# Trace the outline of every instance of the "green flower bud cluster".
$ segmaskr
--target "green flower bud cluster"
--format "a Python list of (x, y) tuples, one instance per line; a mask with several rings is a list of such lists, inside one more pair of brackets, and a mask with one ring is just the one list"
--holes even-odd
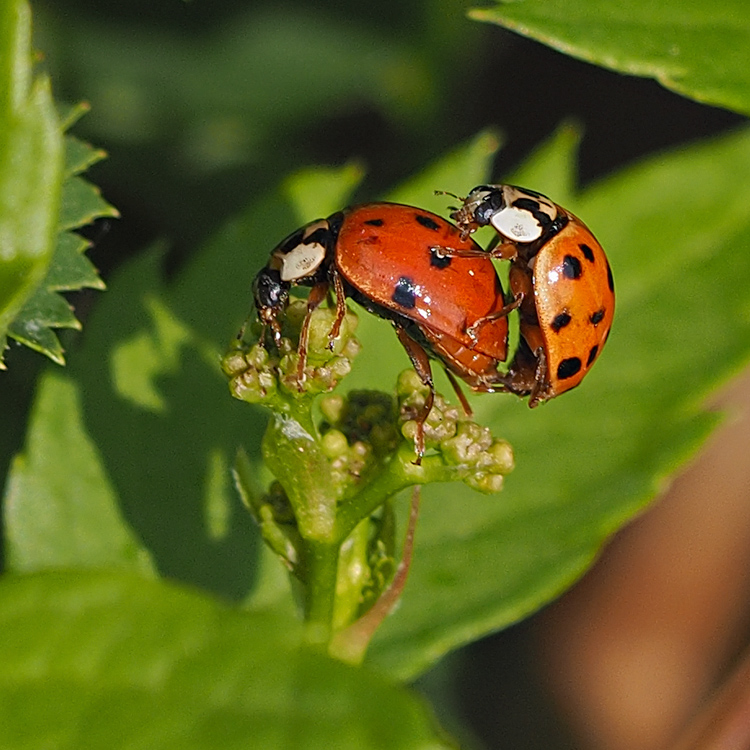
[[(260, 528), (264, 540), (296, 579), (311, 642), (325, 642), (371, 616), (379, 623), (402, 590), (405, 577), (396, 566), (397, 537), (392, 500), (402, 489), (431, 483), (461, 481), (484, 493), (496, 493), (513, 467), (512, 447), (437, 394), (423, 428), (425, 453), (418, 462), (415, 441), (430, 391), (411, 368), (397, 378), (396, 397), (376, 391), (353, 391), (345, 395), (329, 393), (349, 371), (360, 346), (354, 335), (358, 318), (348, 310), (334, 341), (329, 337), (336, 320), (336, 307), (316, 309), (308, 319), (305, 301), (292, 302), (281, 316), (281, 336), (271, 345), (262, 340), (252, 346), (241, 336), (221, 361), (234, 398), (268, 407), (271, 415), (260, 447), (267, 467), (277, 479), (266, 494), (254, 493), (253, 467), (242, 450), (235, 467), (236, 484)], [(300, 334), (307, 324), (306, 356), (302, 370), (298, 351)], [(360, 654), (374, 631), (367, 619), (366, 636), (353, 634)], [(255, 327), (253, 335), (259, 339), (267, 333)], [(413, 525), (406, 538), (413, 539)]]
[[(294, 300), (287, 308), (283, 320), (281, 341), (277, 347), (266, 348), (262, 340), (249, 347), (241, 336), (223, 358), (222, 369), (230, 381), (230, 391), (235, 398), (251, 403), (262, 403), (332, 391), (351, 370), (351, 362), (360, 350), (360, 344), (353, 335), (359, 321), (354, 313), (347, 311), (337, 337), (329, 342), (329, 334), (335, 322), (335, 309), (319, 308), (312, 313), (309, 326), (308, 351), (303, 377), (299, 377), (299, 355), (297, 350), (302, 322), (307, 313), (307, 304), (302, 300)], [(259, 326), (253, 325), (250, 332), (260, 336)]]
[[(454, 479), (459, 479), (480, 492), (496, 493), (502, 488), (504, 476), (511, 472), (514, 466), (513, 449), (507, 441), (493, 437), (489, 428), (480, 425), (456, 406), (448, 404), (441, 395), (436, 394), (433, 406), (424, 425), (425, 447), (439, 456), (444, 467), (452, 469), (455, 474)], [(424, 404), (429, 392), (428, 387), (423, 384), (414, 370), (408, 370), (401, 373), (397, 386), (400, 409), (401, 434), (413, 442), (417, 431), (416, 416)], [(432, 481), (440, 481), (436, 476)]]
[(352, 391), (345, 397), (337, 394), (325, 396), (319, 403), (323, 418), (320, 428), (323, 450), (331, 462), (331, 469), (334, 480), (355, 484), (394, 453), (399, 443), (399, 436), (396, 425), (396, 401), (386, 393), (372, 391)]

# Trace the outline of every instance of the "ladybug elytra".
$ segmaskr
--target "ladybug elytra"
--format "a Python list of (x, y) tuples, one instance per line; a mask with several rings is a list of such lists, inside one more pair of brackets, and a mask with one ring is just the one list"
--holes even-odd
[(501, 384), (517, 395), (529, 395), (529, 406), (533, 407), (578, 385), (601, 353), (611, 328), (615, 302), (613, 277), (607, 258), (599, 242), (581, 220), (540, 193), (509, 185), (482, 185), (473, 189), (451, 216), (465, 238), (480, 227), (491, 225), (498, 234), (487, 250), (492, 257), (511, 261), (509, 284), (515, 306), (519, 308), (521, 343)]

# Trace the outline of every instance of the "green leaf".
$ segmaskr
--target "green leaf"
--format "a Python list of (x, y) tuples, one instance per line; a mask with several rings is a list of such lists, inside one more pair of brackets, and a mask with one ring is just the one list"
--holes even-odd
[(73, 123), (85, 110), (84, 106), (73, 107), (62, 113), (60, 122), (51, 97), (48, 80), (41, 76), (32, 83), (30, 39), (31, 21), (28, 4), (22, 0), (10, 0), (0, 8), (0, 239), (3, 249), (0, 265), (0, 369), (8, 335), (60, 364), (64, 364), (63, 349), (52, 328), (81, 328), (71, 308), (57, 292), (104, 287), (93, 267), (83, 254), (89, 244), (73, 240), (65, 230), (77, 228), (102, 216), (116, 216), (117, 212), (100, 197), (98, 190), (76, 175), (103, 157), (104, 153), (70, 137), (66, 138), (63, 156), (63, 127)]
[[(257, 573), (258, 541), (254, 523), (232, 487), (229, 472), (217, 476), (217, 466), (231, 467), (239, 443), (259, 441), (265, 424), (256, 411), (250, 415), (228, 396), (226, 381), (219, 371), (219, 351), (236, 331), (247, 312), (249, 282), (238, 270), (238, 249), (248, 242), (229, 232), (230, 244), (220, 247), (232, 260), (226, 268), (215, 253), (201, 256), (202, 283), (196, 283), (196, 295), (186, 306), (188, 315), (181, 314), (160, 277), (164, 248), (156, 247), (122, 267), (87, 321), (87, 336), (67, 369), (79, 384), (87, 430), (96, 446), (119, 498), (121, 510), (150, 551), (161, 573), (208, 588), (238, 601), (245, 598)], [(202, 336), (201, 325), (219, 337), (224, 329), (228, 338), (219, 343)], [(222, 287), (224, 279), (234, 295), (227, 298)], [(221, 319), (225, 309), (235, 306), (227, 321)]]
[(95, 149), (89, 144), (79, 140), (72, 136), (68, 135), (65, 140), (65, 176), (68, 177), (83, 172), (91, 166), (106, 157), (106, 152), (101, 149)]
[(301, 224), (329, 215), (339, 207), (344, 205), (363, 178), (364, 170), (361, 164), (353, 162), (340, 169), (334, 168), (316, 168), (304, 170), (293, 175), (285, 181), (283, 189), (290, 203), (296, 207)]
[(25, 451), (14, 459), (9, 478), (4, 510), (4, 524), (7, 541), (7, 565), (12, 570), (26, 572), (50, 568), (106, 567), (111, 566), (136, 568), (145, 572), (151, 570), (148, 555), (121, 516), (115, 492), (101, 464), (101, 460), (83, 425), (79, 392), (68, 378), (48, 372), (40, 382), (31, 418)]
[(49, 290), (58, 291), (72, 291), (84, 288), (92, 288), (102, 290), (106, 287), (94, 267), (84, 254), (90, 243), (79, 235), (71, 232), (62, 232), (58, 237), (58, 243), (46, 279), (46, 285)]
[(73, 104), (69, 104), (57, 102), (58, 117), (63, 131), (67, 131), (79, 120), (90, 111), (90, 106), (87, 102), (84, 101)]
[(487, 177), (492, 161), (500, 148), (502, 140), (495, 130), (487, 130), (477, 135), (474, 139), (441, 158), (436, 163), (388, 194), (387, 200), (419, 206), (432, 211), (445, 214), (447, 203), (456, 202), (454, 198), (441, 195), (436, 195), (436, 191), (466, 190), (467, 185), (473, 186)]
[(86, 288), (102, 290), (105, 286), (91, 262), (83, 254), (91, 244), (67, 230), (76, 229), (98, 218), (119, 216), (118, 212), (102, 198), (97, 188), (75, 174), (101, 157), (102, 152), (74, 148), (78, 153), (68, 155), (71, 160), (65, 167), (70, 176), (63, 185), (57, 241), (47, 274), (8, 328), (8, 333), (17, 341), (47, 356), (59, 365), (65, 364), (63, 349), (53, 329), (60, 328), (80, 329), (81, 325), (75, 316), (71, 307), (59, 292), (80, 290)]
[(99, 189), (82, 178), (74, 175), (66, 181), (63, 193), (60, 214), (60, 228), (65, 230), (78, 228), (90, 223), (96, 218), (105, 217), (118, 217), (118, 212), (102, 198)]
[(299, 628), (270, 614), (235, 612), (204, 596), (130, 575), (109, 573), (49, 574), (5, 578), (0, 588), (0, 735), (6, 747), (74, 749), (140, 747), (193, 749), (267, 748), (381, 750), (437, 750), (448, 746), (437, 734), (428, 711), (421, 701), (406, 689), (387, 684), (380, 675), (349, 667), (299, 647)]
[(31, 81), (30, 14), (27, 3), (22, 0), (9, 0), (0, 7), (0, 243), (2, 250), (0, 261), (0, 368), (4, 368), (3, 357), (7, 335), (14, 319), (41, 283), (50, 263), (59, 207), (62, 176), (62, 141), (48, 81), (44, 76)]
[(80, 329), (80, 323), (76, 318), (71, 307), (62, 296), (40, 286), (26, 303), (9, 328), (9, 334), (17, 341), (49, 357), (56, 364), (63, 365), (65, 362), (62, 345), (50, 327)]
[[(504, 626), (537, 609), (571, 584), (592, 561), (607, 537), (660, 492), (671, 475), (695, 453), (720, 418), (703, 408), (703, 399), (748, 362), (750, 350), (750, 188), (744, 176), (750, 168), (750, 132), (744, 131), (693, 148), (659, 156), (594, 186), (566, 204), (595, 231), (610, 257), (618, 299), (612, 335), (596, 367), (579, 388), (533, 411), (513, 397), (500, 394), (473, 398), (477, 418), (514, 445), (516, 468), (498, 497), (478, 497), (459, 488), (426, 487), (414, 562), (402, 605), (374, 640), (371, 657), (379, 666), (403, 677), (415, 675), (450, 649)], [(547, 193), (560, 179), (560, 163), (574, 164), (571, 139), (563, 134), (545, 161), (536, 159), (523, 170), (523, 183)], [(372, 385), (373, 378), (365, 371), (355, 385)], [(381, 382), (390, 376), (381, 363), (376, 377)], [(358, 333), (365, 339), (365, 320)]]
[(518, 33), (537, 40), (566, 54), (624, 73), (653, 78), (668, 88), (693, 99), (750, 114), (750, 28), (745, 0), (720, 0), (710, 3), (699, 0), (671, 0), (655, 3), (644, 0), (593, 2), (582, 0), (515, 0), (496, 3), (496, 7), (477, 9), (468, 14), (474, 19), (498, 24)]
[(114, 387), (120, 395), (147, 409), (159, 411), (168, 409), (166, 400), (159, 390), (157, 382), (160, 377), (178, 372), (182, 348), (191, 341), (191, 332), (181, 321), (174, 317), (172, 311), (157, 298), (147, 298), (145, 303), (153, 324), (153, 332), (140, 331), (130, 338), (118, 344), (112, 351), (112, 373)]

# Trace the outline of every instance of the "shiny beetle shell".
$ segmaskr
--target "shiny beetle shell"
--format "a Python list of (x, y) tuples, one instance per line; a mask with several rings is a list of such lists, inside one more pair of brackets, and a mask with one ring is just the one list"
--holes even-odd
[(457, 364), (456, 372), (464, 378), (464, 371), (488, 370), (490, 363), (484, 360), (504, 361), (507, 355), (508, 322), (506, 317), (499, 317), (482, 326), (473, 340), (466, 330), (478, 320), (494, 314), (505, 306), (502, 289), (494, 267), (482, 257), (444, 257), (435, 248), (446, 245), (476, 252), (479, 247), (470, 239), (462, 239), (456, 227), (431, 212), (397, 204), (373, 203), (342, 211), (337, 236), (335, 265), (355, 299), (366, 307), (377, 307), (387, 318), (394, 314), (414, 322), (429, 342), (443, 341), (447, 337), (454, 340), (443, 354), (448, 365)]
[(512, 264), (509, 281), (511, 293), (519, 300), (521, 345), (503, 381), (508, 389), (520, 395), (530, 395), (529, 403), (531, 407), (576, 387), (589, 371), (601, 352), (611, 329), (615, 304), (614, 285), (610, 265), (600, 244), (585, 224), (573, 214), (539, 193), (509, 185), (483, 185), (474, 189), (452, 216), (465, 237), (481, 226), (491, 225), (497, 232), (497, 245), (489, 250), (493, 257), (510, 260)]

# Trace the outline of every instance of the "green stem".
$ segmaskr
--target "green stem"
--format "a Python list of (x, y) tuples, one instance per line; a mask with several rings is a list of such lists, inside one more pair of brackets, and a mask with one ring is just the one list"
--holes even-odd
[(308, 540), (331, 541), (331, 532), (334, 524), (337, 498), (330, 472), (330, 465), (322, 451), (316, 428), (311, 418), (308, 407), (296, 409), (287, 413), (274, 413), (263, 438), (263, 451), (267, 465), (283, 486), (294, 509), (300, 535)]
[(326, 647), (332, 635), (340, 540), (334, 539), (332, 533), (335, 521), (338, 492), (331, 475), (330, 464), (321, 448), (320, 438), (310, 412), (311, 400), (287, 403), (285, 412), (274, 411), (263, 439), (263, 449), (267, 464), (284, 488), (294, 511), (299, 535), (299, 574), (305, 585), (304, 613), (306, 626), (306, 638), (310, 644)]
[(421, 498), (421, 486), (417, 485), (413, 492), (406, 536), (404, 543), (402, 558), (391, 583), (368, 612), (355, 622), (334, 634), (329, 650), (331, 655), (353, 664), (361, 664), (371, 639), (384, 620), (393, 610), (402, 595), (410, 569), (413, 555), (414, 540)]
[(305, 561), (307, 587), (305, 606), (306, 638), (308, 642), (314, 645), (326, 646), (331, 639), (338, 567), (339, 544), (312, 540), (305, 540)]
[(425, 457), (420, 466), (413, 463), (414, 455), (412, 445), (404, 445), (381, 472), (369, 483), (360, 489), (357, 494), (342, 503), (337, 514), (332, 535), (336, 540), (343, 541), (363, 518), (365, 518), (398, 492), (410, 486), (439, 482), (454, 481), (461, 478), (461, 470), (455, 467), (445, 466), (438, 457)]

